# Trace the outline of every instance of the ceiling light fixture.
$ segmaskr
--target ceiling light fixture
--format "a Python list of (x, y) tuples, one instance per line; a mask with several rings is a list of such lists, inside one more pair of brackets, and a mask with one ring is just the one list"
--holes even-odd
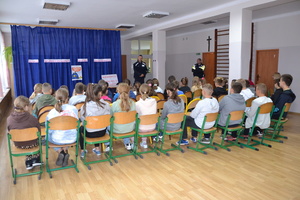
[(38, 19), (38, 23), (41, 24), (52, 25), (56, 25), (57, 24), (59, 20), (57, 19)]
[(143, 15), (143, 17), (150, 18), (154, 18), (158, 19), (164, 17), (169, 16), (169, 13), (167, 12), (154, 11), (151, 11), (147, 12), (147, 13)]
[(135, 24), (120, 24), (116, 26), (116, 28), (121, 29), (129, 29), (135, 27)]
[(46, 9), (59, 10), (64, 11), (68, 9), (70, 5), (70, 2), (61, 2), (49, 0), (48, 0), (44, 2), (43, 8)]

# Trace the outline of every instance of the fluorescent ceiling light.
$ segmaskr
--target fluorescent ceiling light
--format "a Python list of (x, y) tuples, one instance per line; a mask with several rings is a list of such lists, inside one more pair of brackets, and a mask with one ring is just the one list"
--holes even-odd
[(68, 9), (70, 5), (70, 2), (63, 2), (48, 0), (46, 0), (44, 3), (43, 8), (46, 9), (59, 10), (64, 11)]
[(150, 18), (157, 18), (157, 19), (167, 16), (169, 16), (169, 13), (167, 12), (154, 11), (151, 11), (147, 12), (147, 13), (143, 15), (143, 17)]

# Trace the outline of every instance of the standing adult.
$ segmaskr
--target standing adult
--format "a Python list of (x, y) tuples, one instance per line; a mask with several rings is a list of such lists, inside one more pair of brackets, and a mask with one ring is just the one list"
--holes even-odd
[(133, 64), (134, 72), (134, 76), (135, 82), (140, 82), (142, 85), (144, 82), (145, 77), (148, 72), (148, 69), (145, 62), (142, 61), (143, 57), (142, 55), (139, 55), (137, 60), (138, 61)]
[(192, 69), (193, 75), (194, 76), (196, 76), (200, 78), (200, 79), (204, 77), (204, 75), (205, 65), (203, 64), (201, 59), (199, 57), (197, 60), (197, 63), (193, 65)]

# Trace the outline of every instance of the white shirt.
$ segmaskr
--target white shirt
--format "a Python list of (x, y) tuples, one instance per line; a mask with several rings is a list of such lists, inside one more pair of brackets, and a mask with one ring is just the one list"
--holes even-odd
[[(252, 101), (252, 104), (249, 110), (249, 111), (246, 112), (247, 117), (245, 125), (246, 128), (249, 128), (253, 126), (254, 120), (258, 107), (264, 104), (272, 101), (271, 99), (265, 96), (261, 97), (259, 97)], [(262, 129), (268, 128), (270, 125), (270, 114), (259, 114), (259, 115), (256, 122), (256, 126), (260, 127)]]
[(252, 91), (248, 88), (247, 88), (243, 90), (239, 93), (244, 97), (244, 98), (246, 102), (249, 98), (254, 97), (254, 93), (252, 93)]
[[(157, 103), (155, 99), (150, 97), (143, 100), (142, 98), (138, 101), (136, 103), (136, 110), (139, 116), (144, 115), (156, 114), (157, 112)], [(144, 132), (146, 132), (151, 131), (155, 129), (156, 124), (152, 124), (154, 125), (139, 125), (139, 131)]]

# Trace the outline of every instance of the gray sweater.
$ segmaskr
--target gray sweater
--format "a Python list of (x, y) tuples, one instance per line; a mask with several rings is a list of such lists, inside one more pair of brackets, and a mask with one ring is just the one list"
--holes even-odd
[[(164, 127), (164, 122), (167, 115), (173, 113), (177, 113), (184, 112), (184, 103), (181, 99), (181, 102), (176, 104), (173, 100), (167, 100), (169, 101), (165, 102), (161, 116), (160, 125), (162, 130)], [(177, 130), (181, 127), (181, 123), (173, 123), (175, 124), (168, 123), (167, 126), (167, 130), (169, 131), (173, 131)]]
[[(246, 106), (245, 105), (245, 101), (244, 97), (240, 94), (236, 93), (228, 95), (227, 95), (223, 98), (219, 104), (219, 108), (220, 116), (218, 124), (221, 126), (225, 126), (227, 118), (230, 112), (234, 111), (245, 110)], [(238, 124), (242, 121), (241, 120), (238, 120), (234, 121), (230, 121), (229, 125)]]

